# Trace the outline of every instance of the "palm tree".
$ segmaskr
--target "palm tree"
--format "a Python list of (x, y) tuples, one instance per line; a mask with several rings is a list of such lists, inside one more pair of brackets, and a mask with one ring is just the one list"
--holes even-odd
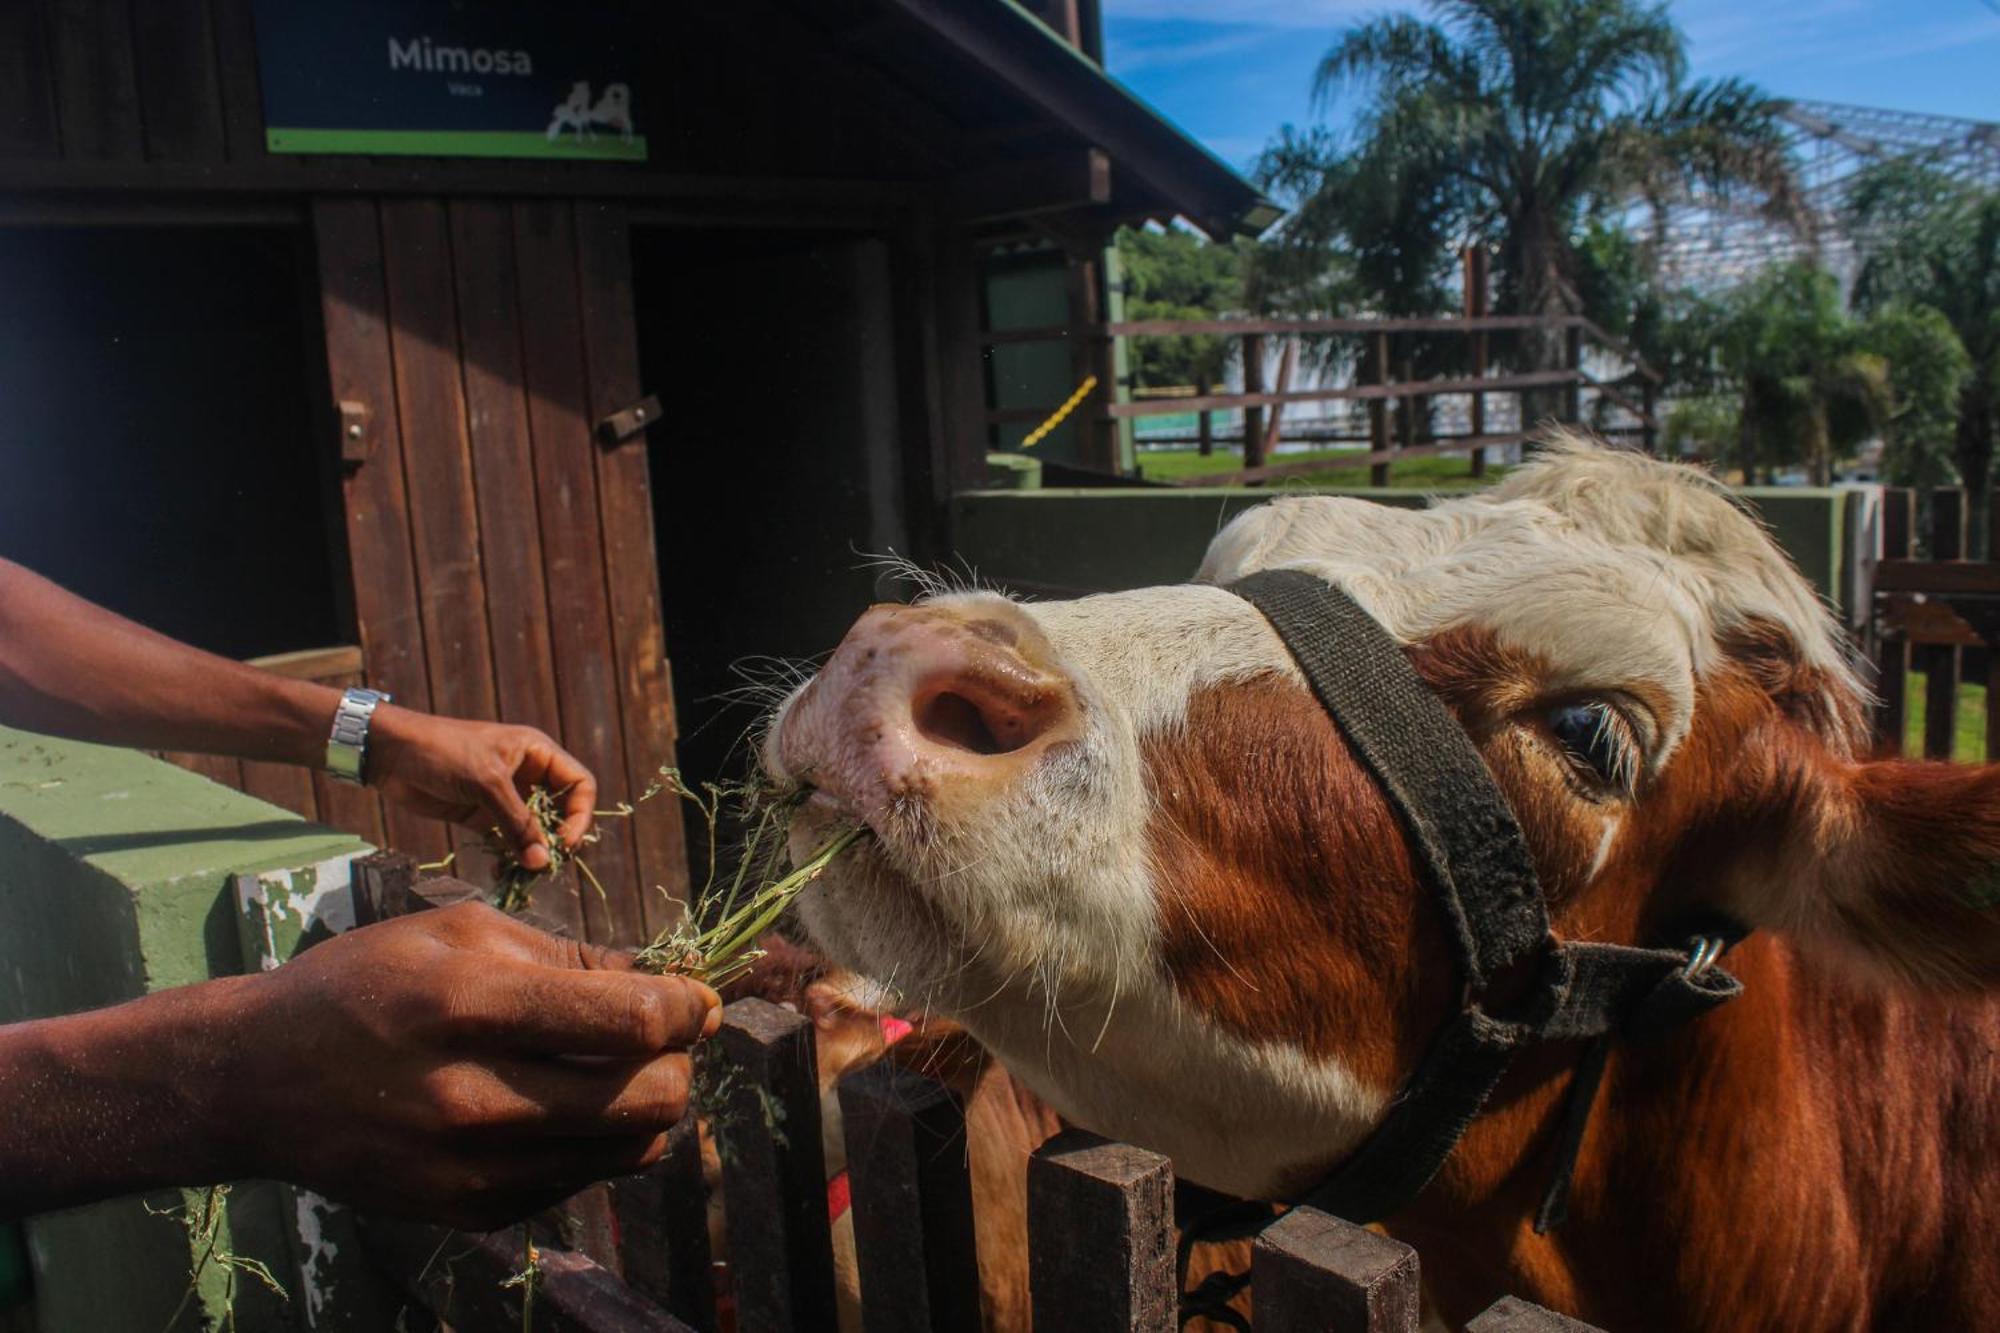
[[(1351, 142), (1322, 131), (1285, 131), (1261, 163), (1266, 181), (1299, 201), (1290, 234), (1301, 245), (1325, 245), (1336, 236), (1355, 252), (1355, 267), (1399, 314), (1398, 301), (1437, 302), (1452, 246), (1477, 240), (1495, 246), (1500, 310), (1551, 316), (1580, 312), (1578, 247), (1593, 226), (1617, 221), (1636, 204), (1696, 199), (1754, 207), (1796, 224), (1804, 217), (1771, 98), (1740, 81), (1686, 82), (1684, 40), (1663, 5), (1627, 0), (1429, 0), (1430, 19), (1393, 14), (1350, 27), (1322, 58), (1315, 93), (1323, 111), (1343, 92), (1366, 97)], [(1551, 334), (1531, 340), (1524, 359), (1536, 369), (1554, 365), (1557, 341)]]
[[(1991, 488), (1994, 449), (2000, 441), (2000, 190), (1975, 186), (1921, 161), (1902, 158), (1863, 170), (1848, 191), (1847, 210), (1863, 261), (1855, 285), (1855, 303), (1865, 311), (1915, 303), (1935, 309), (1948, 321), (1971, 361), (1958, 392), (1953, 452), (1958, 472), (1977, 500)], [(1976, 503), (1974, 515), (1984, 515), (1986, 506)]]

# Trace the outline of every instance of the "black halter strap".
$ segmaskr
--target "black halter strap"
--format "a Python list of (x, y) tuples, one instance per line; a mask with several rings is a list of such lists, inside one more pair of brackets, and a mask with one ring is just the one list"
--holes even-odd
[(1450, 931), (1464, 993), (1460, 1012), (1446, 1023), (1371, 1135), (1302, 1201), (1358, 1223), (1381, 1220), (1411, 1201), (1441, 1167), (1520, 1050), (1545, 1041), (1595, 1039), (1577, 1072), (1562, 1127), (1552, 1182), (1536, 1220), (1538, 1232), (1561, 1222), (1570, 1174), (1613, 1034), (1641, 1041), (1706, 1012), (1741, 992), (1736, 979), (1713, 966), (1717, 954), (1744, 933), (1730, 922), (1692, 933), (1685, 948), (1643, 948), (1555, 940), (1529, 853), (1514, 815), (1469, 736), (1413, 668), (1400, 645), (1342, 590), (1301, 570), (1271, 570), (1248, 575), (1228, 588), (1257, 607), (1282, 638), (1316, 696), (1395, 808)]

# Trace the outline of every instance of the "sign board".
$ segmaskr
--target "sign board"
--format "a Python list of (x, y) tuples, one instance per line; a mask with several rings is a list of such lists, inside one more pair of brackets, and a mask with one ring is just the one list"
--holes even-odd
[(274, 153), (508, 157), (513, 158), (646, 160), (647, 105), (637, 67), (642, 53), (629, 6), (609, 0), (578, 4), (557, 0), (253, 0), (268, 150)]

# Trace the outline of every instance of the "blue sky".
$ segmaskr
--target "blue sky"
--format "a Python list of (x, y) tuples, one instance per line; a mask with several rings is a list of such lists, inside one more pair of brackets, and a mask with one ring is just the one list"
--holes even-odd
[[(2000, 0), (1672, 0), (1670, 10), (1688, 36), (1692, 72), (1697, 76), (1747, 77), (1777, 95), (2000, 121)], [(1371, 0), (1103, 0), (1109, 70), (1232, 165), (1244, 166), (1282, 123), (1313, 120), (1310, 87), (1317, 60), (1343, 25), (1376, 13), (1419, 6)]]

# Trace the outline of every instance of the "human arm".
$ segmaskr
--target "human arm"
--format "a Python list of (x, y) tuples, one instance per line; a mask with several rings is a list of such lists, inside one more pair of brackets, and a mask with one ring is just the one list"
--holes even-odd
[[(17, 564), (0, 559), (0, 723), (83, 740), (150, 749), (188, 751), (315, 767), (322, 764), (340, 692), (322, 684), (279, 676), (187, 646), (79, 598)], [(543, 834), (522, 798), (537, 783), (561, 794), (564, 842), (572, 845), (588, 831), (597, 788), (587, 769), (534, 728), (446, 719), (385, 703), (371, 720), (366, 777), (390, 798), (424, 813), (462, 823), (484, 816), (504, 829), (529, 870), (547, 865)]]
[(690, 1075), (686, 1048), (720, 1022), (715, 993), (691, 981), (633, 973), (625, 957), (539, 933), (483, 906), (463, 905), (364, 928), (323, 943), (275, 971), (182, 987), (90, 1013), (0, 1027), (0, 1220), (149, 1188), (255, 1177), (283, 1179), (368, 1209), (479, 1229), (499, 1226), (568, 1196), (592, 1181), (650, 1165), (685, 1108)]

